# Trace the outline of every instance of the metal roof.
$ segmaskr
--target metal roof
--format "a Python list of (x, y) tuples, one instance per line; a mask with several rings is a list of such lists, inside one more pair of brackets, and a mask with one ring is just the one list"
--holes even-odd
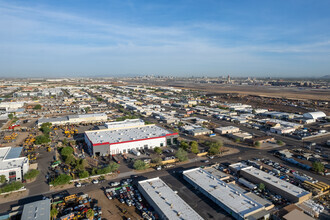
[(310, 194), (311, 193), (307, 191), (290, 183), (280, 179), (267, 173), (256, 168), (251, 166), (240, 170), (242, 171), (240, 172), (245, 172), (264, 182), (273, 186), (287, 193), (299, 198), (308, 194)]
[(179, 219), (177, 220), (186, 219), (192, 220), (199, 219), (204, 219), (196, 212), (180, 197), (164, 182), (158, 177), (156, 178), (150, 179), (138, 182), (139, 186), (144, 190), (144, 193), (148, 195), (167, 218), (172, 220)]
[(50, 219), (50, 199), (44, 199), (46, 200), (42, 200), (34, 202), (24, 205), (23, 212), (21, 218), (21, 219), (28, 220), (43, 220)]
[(155, 125), (143, 125), (139, 126), (119, 128), (108, 129), (102, 130), (86, 131), (85, 134), (91, 142), (91, 143), (96, 144), (103, 143), (107, 143), (111, 144), (120, 142), (135, 141), (143, 139), (147, 139), (151, 138), (162, 137), (171, 134), (170, 132), (163, 128), (159, 127)]
[(263, 210), (264, 206), (242, 193), (232, 186), (219, 179), (213, 175), (206, 171), (200, 168), (194, 168), (196, 169), (191, 169), (183, 172), (183, 175), (188, 179), (193, 182), (214, 198), (233, 212), (238, 214), (240, 216), (244, 217), (258, 210)]

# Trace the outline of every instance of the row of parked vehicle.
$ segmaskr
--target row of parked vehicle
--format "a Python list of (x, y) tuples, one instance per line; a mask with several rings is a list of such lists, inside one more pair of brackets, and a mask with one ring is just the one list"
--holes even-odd
[(148, 211), (142, 199), (142, 197), (139, 191), (131, 185), (132, 180), (130, 179), (125, 179), (127, 180), (123, 180), (121, 183), (117, 182), (113, 182), (109, 184), (113, 187), (109, 187), (105, 189), (105, 193), (106, 197), (110, 200), (114, 199), (118, 199), (121, 203), (125, 204), (128, 206), (134, 206), (141, 212), (145, 219), (153, 219), (152, 213)]

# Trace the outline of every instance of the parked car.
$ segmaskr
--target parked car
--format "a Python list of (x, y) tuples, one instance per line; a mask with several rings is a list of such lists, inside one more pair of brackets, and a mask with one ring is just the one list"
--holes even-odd
[(95, 179), (93, 180), (92, 181), (93, 184), (98, 184), (100, 182), (96, 179)]

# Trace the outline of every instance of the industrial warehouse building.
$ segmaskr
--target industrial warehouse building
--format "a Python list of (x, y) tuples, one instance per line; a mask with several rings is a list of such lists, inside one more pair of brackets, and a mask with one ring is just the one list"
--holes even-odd
[(240, 175), (252, 182), (255, 183), (264, 183), (266, 187), (266, 188), (273, 192), (278, 194), (292, 202), (299, 203), (300, 203), (311, 198), (312, 194), (309, 192), (288, 182), (287, 182), (269, 174), (254, 167), (250, 166), (249, 167), (243, 168), (240, 171)]
[(210, 199), (232, 216), (236, 219), (269, 219), (269, 213), (264, 206), (255, 200), (250, 197), (239, 191), (232, 185), (226, 183), (215, 176), (209, 172), (201, 168), (194, 168), (183, 172), (183, 178)]
[(84, 137), (91, 154), (95, 156), (103, 156), (111, 154), (112, 155), (122, 153), (128, 153), (132, 149), (145, 149), (157, 147), (161, 147), (177, 143), (178, 133), (172, 133), (163, 128), (157, 126), (152, 124), (153, 125), (140, 125), (129, 127), (115, 128), (99, 130), (86, 131)]
[(51, 216), (50, 215), (51, 203), (50, 199), (46, 198), (46, 199), (33, 202), (24, 205), (22, 214), (21, 219), (24, 220), (49, 220)]
[(320, 111), (316, 112), (312, 112), (304, 113), (303, 116), (304, 118), (309, 119), (315, 119), (313, 120), (320, 119), (326, 117), (326, 114), (323, 112)]
[(227, 126), (225, 127), (220, 127), (215, 129), (215, 132), (221, 134), (221, 135), (235, 133), (240, 131), (241, 130), (237, 127), (233, 126)]
[(88, 114), (70, 115), (61, 117), (51, 118), (42, 118), (37, 121), (38, 126), (40, 126), (44, 123), (52, 123), (52, 125), (63, 125), (70, 124), (89, 123), (103, 122), (107, 121), (107, 115), (103, 113), (97, 113), (95, 114)]
[(139, 125), (143, 125), (146, 123), (141, 119), (127, 119), (123, 121), (109, 122), (104, 124), (104, 126), (108, 129), (117, 128), (130, 127)]
[(4, 148), (0, 148), (0, 175), (4, 175), (6, 177), (7, 181), (22, 181), (23, 179), (23, 175), (28, 172), (29, 166), (29, 162), (27, 158), (25, 157), (20, 157), (21, 151), (22, 151), (22, 147), (18, 147), (14, 148), (10, 147), (2, 147)]
[(138, 188), (144, 197), (148, 202), (155, 210), (159, 215), (160, 219), (181, 220), (181, 219), (194, 220), (202, 220), (203, 218), (195, 211), (180, 197), (164, 182), (158, 177), (156, 178), (150, 179), (138, 182)]

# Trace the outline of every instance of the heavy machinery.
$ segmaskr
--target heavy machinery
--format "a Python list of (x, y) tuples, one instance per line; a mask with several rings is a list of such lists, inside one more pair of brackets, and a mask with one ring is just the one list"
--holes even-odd
[(35, 139), (31, 133), (26, 139), (25, 141), (25, 145), (32, 145), (34, 143)]
[(9, 143), (9, 141), (11, 141), (15, 140), (18, 135), (17, 133), (13, 132), (12, 134), (8, 135), (5, 136), (4, 139), (5, 140)]
[(47, 148), (47, 152), (51, 152), (52, 149), (49, 145)]

